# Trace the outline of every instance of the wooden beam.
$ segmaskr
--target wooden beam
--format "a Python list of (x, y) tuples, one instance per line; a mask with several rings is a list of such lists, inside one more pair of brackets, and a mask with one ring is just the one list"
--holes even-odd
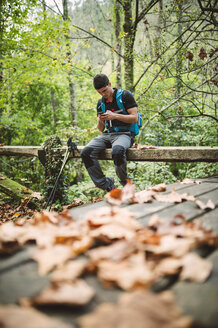
[[(132, 148), (128, 149), (127, 154), (127, 161), (140, 161), (163, 162), (218, 162), (218, 147), (194, 147), (158, 147), (154, 149), (140, 149)], [(44, 149), (39, 146), (4, 146), (0, 148), (0, 156), (15, 156), (38, 157), (38, 151)], [(112, 160), (111, 153), (111, 149), (107, 149), (104, 151), (102, 151), (98, 158), (104, 160)], [(78, 146), (78, 151), (75, 151), (75, 153), (70, 155), (70, 158), (80, 158), (80, 153), (85, 146)], [(63, 155), (66, 150), (66, 147), (62, 147)]]

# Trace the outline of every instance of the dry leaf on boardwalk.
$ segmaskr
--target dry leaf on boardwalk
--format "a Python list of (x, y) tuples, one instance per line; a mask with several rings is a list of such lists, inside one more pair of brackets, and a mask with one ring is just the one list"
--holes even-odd
[(165, 194), (161, 195), (159, 194), (155, 194), (155, 196), (154, 196), (157, 201), (164, 202), (175, 203), (179, 203), (183, 201), (184, 200), (195, 201), (195, 197), (186, 193), (180, 194), (175, 191), (175, 190), (171, 190), (173, 191), (169, 194)]
[(156, 185), (152, 187), (149, 187), (148, 190), (151, 190), (155, 192), (161, 192), (166, 191), (166, 184), (165, 183), (161, 183), (161, 184)]
[(182, 260), (183, 266), (182, 270), (180, 274), (180, 279), (183, 280), (189, 280), (199, 282), (204, 282), (209, 276), (211, 272), (212, 268), (212, 263), (202, 258), (196, 254), (192, 253), (185, 255)]
[(101, 261), (98, 264), (98, 276), (101, 281), (108, 283), (115, 283), (120, 287), (125, 290), (129, 290), (140, 287), (147, 287), (153, 282), (155, 278), (153, 273), (149, 267), (146, 261), (144, 252), (139, 252), (141, 253), (134, 254), (128, 257), (127, 259), (117, 263), (109, 260)]
[(36, 249), (32, 251), (31, 252), (32, 258), (36, 261), (38, 262), (38, 269), (39, 275), (45, 275), (55, 267), (64, 263), (75, 256), (72, 251), (72, 248), (68, 246), (62, 245), (55, 245), (44, 249)]
[(195, 238), (177, 238), (176, 236), (172, 235), (163, 235), (161, 239), (159, 245), (156, 245), (146, 244), (145, 247), (146, 250), (152, 252), (153, 254), (160, 255), (166, 255), (176, 257), (180, 257), (185, 255), (186, 254), (195, 247), (196, 247), (197, 243), (194, 239)]
[(79, 305), (84, 305), (90, 302), (93, 297), (95, 293), (94, 289), (87, 284), (84, 280), (79, 279), (75, 281), (70, 283), (65, 282), (54, 284), (49, 287), (45, 288), (39, 295), (30, 300), (31, 303), (40, 305), (47, 304), (56, 304)]
[(85, 219), (91, 229), (95, 229), (102, 226), (105, 226), (109, 224), (117, 224), (123, 227), (134, 230), (138, 229), (142, 226), (141, 225), (135, 218), (134, 220), (134, 215), (126, 209), (122, 208), (112, 208), (104, 206), (96, 210), (91, 211), (86, 214)]
[(136, 250), (136, 248), (133, 242), (128, 241), (124, 240), (122, 240), (114, 243), (110, 245), (96, 248), (89, 250), (86, 254), (90, 259), (92, 262), (96, 263), (103, 259), (106, 259), (117, 262), (122, 260), (127, 257), (131, 254)]
[(86, 259), (79, 259), (77, 260), (69, 261), (69, 262), (59, 267), (54, 271), (52, 273), (50, 277), (51, 281), (54, 282), (69, 281), (73, 281), (76, 279), (83, 273), (87, 266), (88, 262), (88, 260)]
[(195, 184), (193, 183), (197, 184), (200, 184), (201, 182), (202, 181), (193, 180), (186, 178), (187, 179), (183, 179), (183, 180), (179, 182), (182, 184)]
[(155, 193), (156, 192), (147, 190), (143, 190), (135, 193), (135, 198), (134, 198), (136, 203), (142, 203), (140, 204), (145, 203), (152, 202), (154, 199)]
[(26, 308), (21, 307), (14, 305), (0, 305), (0, 324), (1, 328), (40, 328), (73, 328), (72, 324), (67, 324), (57, 319), (52, 318), (30, 307)]
[(195, 202), (198, 207), (202, 210), (209, 209), (213, 209), (215, 208), (215, 204), (210, 200), (209, 199), (205, 205), (202, 201), (201, 202), (198, 198)]
[(111, 191), (105, 195), (105, 199), (108, 200), (106, 201), (112, 205), (117, 205), (115, 206), (121, 205), (121, 204), (126, 202), (130, 203), (134, 203), (135, 201), (135, 186), (128, 180), (126, 185), (124, 186), (122, 190), (120, 189), (116, 189)]
[(165, 292), (157, 295), (147, 291), (137, 291), (132, 293), (122, 293), (117, 304), (108, 303), (104, 303), (100, 305), (90, 314), (80, 317), (79, 322), (81, 328), (103, 328), (119, 327), (132, 328), (137, 326), (137, 328), (143, 328), (147, 327), (152, 328), (187, 328), (191, 326), (192, 321), (190, 317), (182, 315), (180, 310), (175, 303), (171, 292)]

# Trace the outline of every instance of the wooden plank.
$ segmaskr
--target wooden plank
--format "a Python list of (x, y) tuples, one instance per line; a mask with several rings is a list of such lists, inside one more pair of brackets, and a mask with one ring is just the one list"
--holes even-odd
[[(148, 216), (150, 218), (151, 215), (156, 213), (157, 214), (166, 208), (170, 208), (176, 205), (174, 204), (154, 201), (151, 203), (135, 204), (125, 205), (135, 216), (139, 220), (144, 224), (148, 221), (143, 220)], [(202, 194), (209, 191), (216, 189), (218, 187), (214, 184), (210, 184), (210, 182), (205, 182), (202, 179), (202, 183), (198, 185), (196, 184), (189, 184), (187, 185), (179, 183), (175, 183), (167, 186), (167, 191), (163, 194), (171, 192), (173, 187), (182, 194), (186, 192), (197, 197)], [(101, 200), (101, 202), (89, 204), (84, 205), (70, 209), (70, 213), (73, 217), (76, 220), (80, 219), (85, 216), (86, 212), (105, 206), (111, 206), (106, 202)], [(210, 181), (208, 178), (206, 181)]]
[[(190, 216), (189, 211), (193, 209), (193, 207), (198, 207), (192, 202), (183, 202), (178, 204), (162, 202), (154, 201), (152, 203), (138, 204), (128, 205), (128, 209), (135, 214), (135, 217), (142, 223), (146, 225), (148, 222), (152, 214), (160, 214), (161, 218), (171, 219), (177, 214), (181, 214)], [(198, 185), (190, 185), (180, 190), (181, 194), (186, 192), (189, 194), (201, 199), (201, 195), (205, 195), (204, 194), (214, 190), (217, 192), (218, 188), (216, 184), (204, 183)], [(215, 194), (215, 199), (218, 198)]]
[[(188, 220), (192, 220), (196, 218), (201, 218), (201, 216), (205, 213), (212, 210), (208, 209), (204, 210), (202, 210), (193, 202), (189, 201), (185, 201), (185, 202), (180, 203), (170, 207), (166, 207), (165, 209), (161, 210), (159, 214), (160, 218), (167, 220), (169, 220), (173, 219), (176, 215), (181, 214)], [(207, 193), (202, 196), (199, 196), (198, 199), (202, 201), (205, 205), (209, 199), (216, 205), (214, 206), (218, 206), (218, 196), (217, 198), (218, 192), (218, 187), (217, 189)], [(138, 220), (144, 224), (147, 224), (149, 217), (140, 218), (140, 220)]]
[(213, 268), (212, 273), (208, 280), (204, 283), (184, 282), (181, 281), (175, 284), (172, 289), (175, 294), (176, 300), (185, 313), (191, 315), (196, 321), (206, 325), (206, 327), (218, 327), (218, 250), (208, 257), (208, 260), (213, 263)]
[[(140, 161), (163, 162), (218, 162), (218, 147), (158, 147), (154, 149), (140, 149), (132, 148), (128, 149), (127, 154), (127, 161)], [(4, 146), (0, 148), (0, 156), (25, 156), (29, 157), (38, 156), (38, 150), (42, 150), (42, 147), (38, 146)], [(98, 158), (101, 159), (112, 160), (111, 153), (111, 149), (107, 149), (104, 151), (102, 151)], [(70, 155), (70, 158), (81, 158), (80, 153), (85, 146), (78, 146), (78, 151), (75, 151), (75, 153)], [(63, 153), (66, 151), (66, 147), (62, 147)]]

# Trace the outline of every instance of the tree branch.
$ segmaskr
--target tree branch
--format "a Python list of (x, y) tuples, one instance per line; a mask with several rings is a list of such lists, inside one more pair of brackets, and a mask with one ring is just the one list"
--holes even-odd
[[(86, 30), (76, 25), (72, 24), (73, 27), (91, 36), (96, 39), (100, 42), (104, 44), (111, 49), (113, 49), (114, 52), (122, 58), (124, 58), (121, 54), (108, 43), (97, 36)], [(69, 37), (70, 39), (72, 38), (70, 37)]]

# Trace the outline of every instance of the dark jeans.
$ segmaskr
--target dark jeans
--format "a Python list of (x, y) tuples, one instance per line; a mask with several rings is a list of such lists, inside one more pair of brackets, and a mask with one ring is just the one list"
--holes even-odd
[(96, 158), (99, 153), (103, 150), (107, 148), (112, 148), (112, 158), (114, 162), (115, 168), (116, 173), (119, 178), (121, 184), (124, 185), (126, 184), (126, 179), (130, 179), (129, 178), (126, 171), (126, 150), (132, 146), (134, 139), (130, 132), (114, 132), (110, 133), (103, 133), (89, 142), (86, 147), (82, 150), (81, 155), (82, 159), (89, 174), (95, 185), (100, 188), (104, 190), (110, 191), (113, 187), (113, 183), (112, 179), (105, 176)]

